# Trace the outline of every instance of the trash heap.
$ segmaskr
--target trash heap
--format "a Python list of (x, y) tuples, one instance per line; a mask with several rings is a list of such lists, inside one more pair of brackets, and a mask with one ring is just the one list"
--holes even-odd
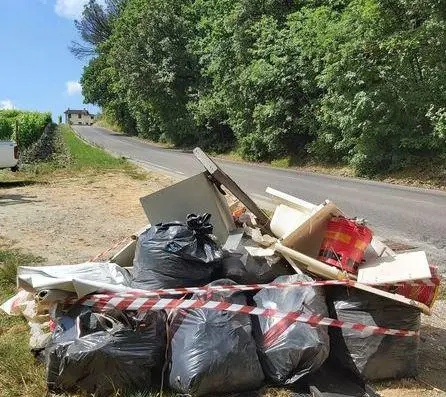
[[(417, 376), (420, 313), (429, 314), (438, 292), (440, 280), (436, 267), (429, 265), (424, 252), (405, 252), (397, 254), (375, 238), (365, 220), (348, 217), (330, 201), (316, 205), (270, 188), (266, 190), (278, 203), (271, 220), (213, 161), (198, 148), (194, 152), (207, 171), (140, 200), (151, 224), (138, 233), (108, 261), (59, 266), (21, 267), (18, 271), (18, 293), (0, 307), (9, 314), (26, 316), (31, 330), (30, 347), (35, 356), (46, 364), (48, 389), (53, 392), (84, 392), (99, 396), (108, 396), (126, 392), (170, 389), (182, 395), (209, 396), (259, 390), (266, 385), (285, 387), (305, 395), (325, 392), (356, 396), (375, 395), (365, 381)], [(230, 204), (223, 195), (228, 191), (239, 200)]]

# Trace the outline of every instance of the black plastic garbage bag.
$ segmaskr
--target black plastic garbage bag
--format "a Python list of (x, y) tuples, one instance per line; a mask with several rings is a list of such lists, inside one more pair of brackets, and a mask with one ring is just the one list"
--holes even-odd
[[(177, 312), (171, 321), (171, 338), (169, 382), (171, 388), (181, 393), (190, 394), (194, 396), (214, 395), (258, 389), (262, 384), (264, 377), (256, 352), (256, 348), (252, 333), (251, 320), (249, 315), (237, 313), (219, 312), (206, 309), (188, 309), (190, 310)], [(246, 299), (243, 293), (210, 293), (205, 296), (194, 297), (209, 300), (226, 301), (237, 304), (246, 305)], [(231, 280), (220, 280), (209, 284), (214, 285), (234, 284)]]
[[(276, 385), (292, 385), (308, 374), (318, 369), (324, 362), (329, 354), (329, 339), (327, 327), (314, 327), (308, 324), (295, 322), (286, 318), (282, 319), (259, 317), (255, 323), (255, 334), (260, 358), (265, 375)], [(277, 289), (263, 289), (253, 297), (257, 307), (275, 309), (282, 312), (301, 311), (306, 314), (327, 315), (327, 310), (324, 293), (322, 287), (309, 287), (295, 286)], [(296, 274), (292, 276), (282, 276), (277, 278), (275, 282), (313, 281), (309, 276)]]
[(128, 327), (113, 327), (111, 332), (107, 331), (100, 331), (84, 335), (70, 343), (60, 343), (52, 350), (53, 362), (60, 361), (57, 379), (48, 387), (55, 391), (81, 391), (93, 394), (97, 396), (109, 396), (118, 391), (129, 392), (147, 390), (153, 386), (159, 384), (164, 360), (166, 344), (166, 328), (164, 312), (149, 312), (144, 322), (145, 326), (135, 330)]
[(210, 235), (212, 231), (212, 226), (209, 222), (210, 214), (205, 214), (202, 216), (188, 215), (186, 224), (178, 222), (159, 224), (151, 227), (139, 236), (137, 243), (134, 262), (132, 287), (152, 290), (153, 289), (200, 286), (210, 283), (212, 273), (219, 267), (222, 256), (222, 252)]
[(78, 316), (84, 315), (89, 316), (93, 310), (89, 307), (78, 304), (74, 304), (68, 311), (61, 311), (59, 306), (56, 312), (55, 325), (56, 325), (51, 337), (50, 341), (44, 352), (44, 360), (46, 364), (46, 381), (49, 390), (55, 390), (59, 372), (60, 363), (68, 347), (78, 336), (78, 329), (76, 323)]
[(257, 244), (248, 236), (243, 236), (240, 243), (236, 249), (232, 250), (225, 250), (220, 273), (221, 278), (228, 278), (240, 284), (257, 284), (269, 283), (279, 276), (292, 274), (282, 256), (274, 252), (268, 252), (272, 250), (259, 248)]
[[(360, 374), (368, 380), (376, 380), (390, 378), (413, 377), (417, 375), (419, 336), (400, 337), (394, 336), (374, 335), (364, 331), (334, 328), (330, 328), (331, 348), (330, 359), (334, 360), (340, 366)], [(331, 317), (344, 321), (388, 328), (412, 330), (420, 330), (420, 311), (412, 307), (366, 292), (339, 286), (328, 288), (327, 301)]]

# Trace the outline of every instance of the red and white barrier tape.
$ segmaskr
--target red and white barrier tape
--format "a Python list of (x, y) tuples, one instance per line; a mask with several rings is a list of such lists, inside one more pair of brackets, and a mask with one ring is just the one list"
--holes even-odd
[(94, 262), (101, 258), (106, 254), (115, 249), (125, 242), (131, 238), (127, 236), (128, 237), (126, 237), (119, 241), (115, 244), (107, 249), (101, 252), (94, 257), (89, 260), (90, 262)]
[(283, 312), (273, 309), (267, 309), (244, 305), (234, 304), (227, 302), (192, 300), (168, 299), (159, 299), (131, 296), (133, 297), (122, 297), (115, 294), (109, 295), (93, 295), (82, 300), (82, 304), (89, 306), (97, 307), (102, 310), (115, 308), (121, 310), (142, 311), (172, 309), (206, 309), (218, 311), (223, 311), (255, 315), (272, 318), (286, 319), (290, 321), (306, 323), (316, 327), (321, 325), (354, 330), (370, 334), (400, 336), (400, 337), (415, 336), (419, 335), (419, 331), (403, 330), (392, 329), (374, 326), (370, 326), (358, 323), (351, 323), (325, 317), (318, 315), (310, 315), (299, 312)]
[[(193, 293), (206, 293), (210, 291), (219, 292), (250, 291), (255, 291), (263, 289), (271, 289), (304, 286), (314, 287), (319, 286), (342, 285), (354, 287), (356, 282), (353, 280), (325, 280), (321, 281), (315, 281), (281, 282), (283, 283), (274, 282), (267, 284), (255, 284), (243, 285), (233, 284), (209, 286), (197, 287), (186, 287), (163, 289), (145, 291), (140, 289), (134, 290), (129, 290), (124, 292), (114, 293), (113, 295), (121, 297), (132, 297), (136, 296), (143, 297), (155, 297), (164, 296), (183, 295)], [(416, 286), (427, 284), (418, 284), (412, 284)], [(384, 287), (384, 285), (379, 285), (378, 287)], [(392, 286), (397, 286), (400, 284), (395, 284)]]
[[(353, 285), (354, 281), (344, 280), (327, 280), (323, 281), (291, 282), (260, 284), (241, 285), (235, 284), (220, 285), (197, 287), (187, 287), (152, 290), (140, 290), (140, 289), (114, 293), (111, 295), (122, 297), (153, 297), (179, 295), (183, 295), (193, 293), (224, 292), (245, 291), (254, 291), (264, 289), (271, 289), (301, 286), (311, 286), (309, 287), (332, 285)], [(94, 296), (101, 296), (99, 293)], [(111, 294), (107, 294), (103, 296), (108, 296)]]

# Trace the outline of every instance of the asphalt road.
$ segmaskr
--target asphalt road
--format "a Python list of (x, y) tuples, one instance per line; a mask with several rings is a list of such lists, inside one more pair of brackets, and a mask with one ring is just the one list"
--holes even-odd
[[(267, 185), (308, 201), (319, 204), (327, 198), (336, 203), (347, 215), (367, 218), (376, 235), (387, 239), (426, 251), (430, 262), (440, 266), (442, 273), (446, 273), (446, 192), (408, 187), (358, 179), (324, 175), (313, 173), (279, 169), (250, 164), (222, 161), (218, 161), (219, 165), (246, 191), (257, 201), (268, 203), (269, 199), (265, 192)], [(117, 134), (102, 128), (74, 126), (75, 131), (86, 140), (104, 148), (113, 153), (126, 157), (148, 169), (166, 173), (177, 178), (186, 178), (202, 171), (202, 167), (190, 153), (153, 146), (138, 139)]]

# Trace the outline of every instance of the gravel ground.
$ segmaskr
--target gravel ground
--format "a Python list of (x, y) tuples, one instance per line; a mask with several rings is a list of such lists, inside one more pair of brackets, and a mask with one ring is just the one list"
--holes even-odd
[(151, 174), (150, 180), (144, 181), (132, 179), (120, 173), (93, 175), (69, 179), (61, 177), (49, 184), (3, 188), (0, 182), (0, 237), (12, 242), (14, 248), (20, 248), (45, 258), (48, 264), (73, 264), (85, 261), (130, 235), (148, 223), (147, 219), (139, 202), (139, 198), (171, 184), (171, 180), (167, 177)]

